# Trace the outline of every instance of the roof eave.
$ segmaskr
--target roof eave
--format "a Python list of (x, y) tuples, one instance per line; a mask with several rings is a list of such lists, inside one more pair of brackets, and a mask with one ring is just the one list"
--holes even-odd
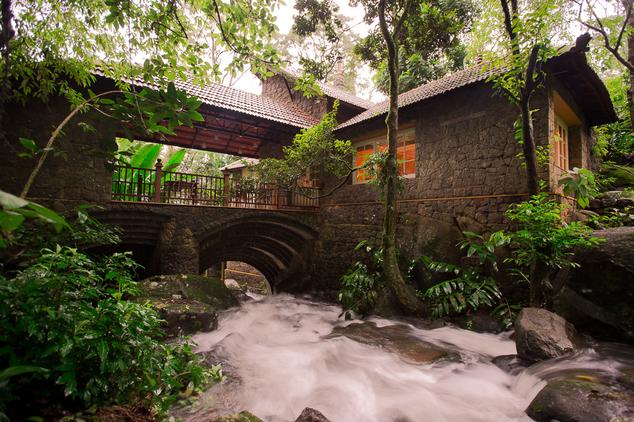
[(573, 49), (549, 60), (546, 66), (548, 72), (559, 79), (568, 90), (575, 101), (583, 111), (588, 126), (594, 126), (616, 122), (618, 118), (608, 91), (603, 82), (588, 62), (584, 51), (577, 51)]

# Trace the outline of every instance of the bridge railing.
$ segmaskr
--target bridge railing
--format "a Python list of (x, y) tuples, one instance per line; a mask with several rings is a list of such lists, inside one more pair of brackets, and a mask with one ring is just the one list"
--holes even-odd
[(113, 173), (112, 192), (112, 201), (124, 202), (157, 203), (184, 205), (213, 206), (265, 209), (310, 209), (319, 207), (319, 189), (314, 187), (297, 188), (292, 190), (282, 189), (274, 185), (254, 182), (250, 180), (233, 179), (228, 176), (223, 177), (167, 171), (163, 171), (160, 160), (154, 169), (147, 169), (116, 165)]

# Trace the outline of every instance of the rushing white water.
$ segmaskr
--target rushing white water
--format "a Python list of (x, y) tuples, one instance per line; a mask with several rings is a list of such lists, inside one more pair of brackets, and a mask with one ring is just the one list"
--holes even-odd
[[(356, 322), (338, 320), (340, 308), (283, 295), (279, 295), (243, 305), (221, 315), (218, 330), (194, 336), (201, 352), (209, 351), (223, 362), (229, 374), (227, 383), (206, 393), (184, 417), (189, 421), (208, 420), (210, 408), (228, 411), (247, 410), (267, 421), (293, 421), (306, 406), (318, 409), (333, 422), (448, 421), (513, 421), (530, 420), (523, 411), (544, 384), (535, 376), (525, 376), (521, 383), (491, 363), (492, 357), (516, 353), (514, 342), (504, 335), (481, 334), (449, 327), (430, 330), (411, 328), (412, 335), (425, 341), (459, 353), (460, 359), (442, 359), (433, 363), (416, 363), (404, 359), (397, 353), (342, 337), (327, 336), (336, 328)], [(395, 321), (375, 319), (376, 326), (394, 325)]]

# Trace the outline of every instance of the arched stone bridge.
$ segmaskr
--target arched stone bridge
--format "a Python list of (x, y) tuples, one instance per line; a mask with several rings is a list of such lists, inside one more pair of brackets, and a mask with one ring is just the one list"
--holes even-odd
[(110, 203), (97, 212), (91, 213), (100, 221), (120, 227), (122, 231), (122, 244), (115, 246), (117, 250), (132, 250), (136, 259), (145, 267), (144, 275), (188, 273), (200, 273), (222, 261), (243, 261), (258, 269), (267, 279), (273, 291), (305, 291), (308, 286), (304, 285), (311, 270), (313, 252), (317, 239), (318, 216), (316, 212), (295, 210), (264, 210), (239, 208), (190, 206), (143, 203)]

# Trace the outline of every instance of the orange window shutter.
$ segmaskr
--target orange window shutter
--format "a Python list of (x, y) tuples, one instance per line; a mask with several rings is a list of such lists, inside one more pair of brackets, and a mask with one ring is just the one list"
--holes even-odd
[(403, 172), (405, 175), (414, 174), (416, 173), (416, 165), (415, 161), (407, 161), (404, 163), (404, 167)]
[(411, 145), (406, 145), (404, 148), (404, 160), (409, 161), (415, 160), (415, 144), (409, 144)]

